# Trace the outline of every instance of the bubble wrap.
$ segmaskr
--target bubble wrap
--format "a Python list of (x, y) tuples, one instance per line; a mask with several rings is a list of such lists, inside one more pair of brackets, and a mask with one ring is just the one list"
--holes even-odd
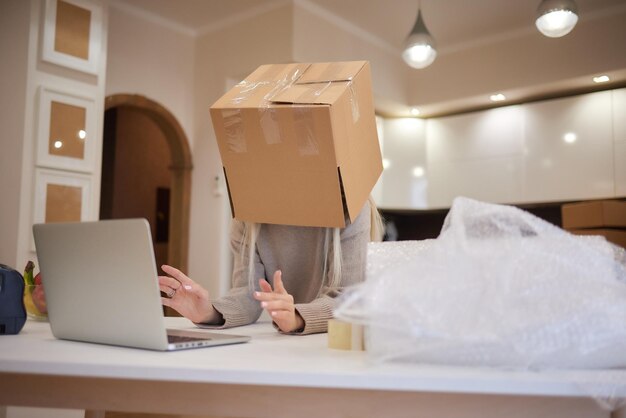
[(598, 237), (575, 236), (526, 212), (513, 207), (483, 203), (465, 198), (456, 198), (446, 219), (441, 233), (436, 240), (372, 243), (368, 250), (367, 280), (344, 294), (334, 314), (340, 319), (368, 325), (366, 344), (371, 358), (380, 361), (405, 361), (436, 364), (533, 369), (568, 369), (613, 368), (626, 366), (626, 258), (624, 250)]

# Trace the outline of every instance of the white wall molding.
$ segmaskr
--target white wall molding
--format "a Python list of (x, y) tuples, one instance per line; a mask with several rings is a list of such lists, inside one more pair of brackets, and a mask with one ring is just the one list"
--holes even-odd
[(211, 23), (200, 28), (196, 31), (196, 35), (201, 36), (209, 33), (218, 31), (233, 25), (235, 25), (258, 16), (290, 4), (291, 0), (275, 0), (277, 1), (268, 2), (257, 7), (250, 8), (227, 18), (223, 19), (218, 23)]
[(114, 0), (110, 2), (110, 7), (126, 13), (134, 17), (145, 20), (187, 36), (194, 37), (198, 36), (198, 31), (192, 29), (186, 26), (180, 24), (170, 19), (167, 19), (157, 14), (135, 6), (131, 4), (123, 2), (119, 0)]
[(392, 45), (379, 37), (378, 37), (356, 25), (351, 22), (336, 15), (324, 8), (307, 0), (293, 0), (295, 5), (323, 19), (344, 31), (349, 33), (386, 52), (397, 57), (401, 56), (401, 49)]

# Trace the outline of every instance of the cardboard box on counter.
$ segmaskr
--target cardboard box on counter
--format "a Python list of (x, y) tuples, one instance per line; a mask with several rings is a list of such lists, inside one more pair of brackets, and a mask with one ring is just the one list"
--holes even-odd
[(563, 228), (568, 229), (593, 228), (609, 227), (614, 228), (626, 228), (626, 201), (610, 200), (603, 200), (601, 201), (591, 201), (567, 204), (562, 205), (562, 220)]
[(382, 171), (382, 161), (377, 134), (371, 88), (370, 65), (365, 61), (328, 63), (263, 65), (227, 93), (212, 106), (210, 111), (225, 174), (233, 217), (243, 221), (303, 226), (342, 227), (357, 217)]
[(626, 230), (612, 229), (572, 229), (568, 231), (577, 235), (596, 235), (603, 236), (608, 241), (619, 246), (626, 248)]

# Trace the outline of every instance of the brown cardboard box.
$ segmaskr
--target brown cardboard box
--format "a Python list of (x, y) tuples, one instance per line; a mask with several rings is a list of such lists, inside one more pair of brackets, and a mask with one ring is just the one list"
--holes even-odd
[(601, 227), (626, 228), (626, 201), (610, 200), (602, 201), (590, 201), (562, 205), (562, 220), (563, 228), (567, 229), (584, 228), (597, 228)]
[(243, 221), (306, 226), (345, 227), (346, 216), (351, 222), (357, 217), (382, 171), (382, 161), (377, 135), (371, 88), (370, 66), (367, 61), (330, 63), (263, 65), (222, 97), (211, 107), (210, 111), (226, 178), (233, 217)]
[(605, 237), (607, 241), (611, 242), (619, 246), (626, 248), (626, 230), (612, 229), (574, 229), (568, 231), (577, 235), (599, 235)]

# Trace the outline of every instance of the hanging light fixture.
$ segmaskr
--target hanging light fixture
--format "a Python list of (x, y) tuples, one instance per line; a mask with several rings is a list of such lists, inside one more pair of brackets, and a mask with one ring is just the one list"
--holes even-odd
[(425, 25), (421, 16), (420, 7), (418, 3), (418, 12), (416, 21), (412, 29), (405, 42), (405, 46), (402, 55), (405, 62), (413, 68), (422, 69), (432, 64), (436, 57), (437, 53), (434, 40)]
[(542, 0), (538, 7), (537, 12), (536, 26), (541, 33), (546, 36), (555, 38), (564, 36), (572, 30), (578, 21), (578, 14), (576, 3), (572, 0)]

